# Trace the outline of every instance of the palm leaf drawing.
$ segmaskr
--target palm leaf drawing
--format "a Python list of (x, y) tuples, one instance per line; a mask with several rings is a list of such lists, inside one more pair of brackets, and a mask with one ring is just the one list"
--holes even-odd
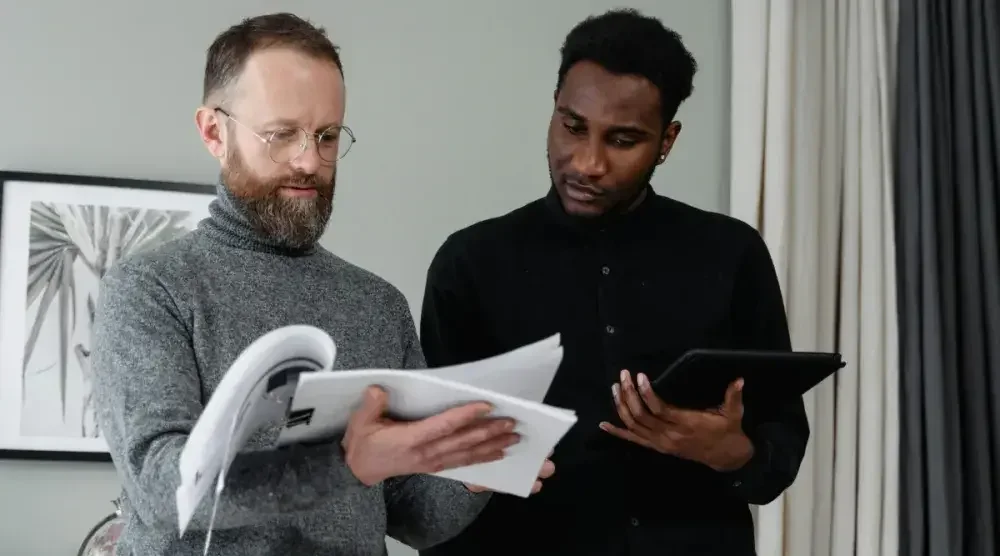
[[(27, 302), (29, 306), (41, 295), (37, 313), (26, 341), (24, 359), (24, 372), (36, 345), (46, 315), (53, 301), (58, 297), (60, 321), (59, 333), (60, 347), (58, 368), (59, 376), (60, 401), (65, 419), (65, 389), (69, 339), (75, 326), (75, 286), (73, 268), (78, 252), (68, 237), (56, 211), (49, 205), (37, 203), (32, 206), (30, 237)], [(24, 387), (27, 381), (22, 377), (22, 399), (25, 394)]]
[[(76, 312), (77, 286), (75, 282), (74, 265), (79, 261), (99, 279), (121, 257), (148, 249), (186, 233), (188, 229), (182, 224), (190, 217), (188, 212), (88, 205), (72, 205), (36, 202), (32, 205), (30, 237), (27, 302), (29, 307), (38, 300), (38, 311), (25, 344), (25, 373), (30, 356), (36, 347), (39, 336), (53, 302), (58, 299), (59, 339), (60, 346), (58, 363), (60, 398), (64, 420), (66, 409), (66, 376), (70, 353), (71, 339), (78, 323)], [(85, 381), (89, 382), (89, 349), (81, 343), (71, 349), (81, 365)], [(93, 322), (93, 294), (87, 293), (88, 325)], [(88, 411), (90, 397), (87, 393), (83, 411)]]

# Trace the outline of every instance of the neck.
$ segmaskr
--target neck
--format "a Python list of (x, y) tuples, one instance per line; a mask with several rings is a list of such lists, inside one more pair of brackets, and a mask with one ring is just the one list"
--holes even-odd
[(200, 227), (206, 234), (227, 245), (237, 248), (288, 256), (300, 256), (312, 254), (318, 247), (314, 244), (304, 247), (291, 247), (255, 228), (241, 210), (238, 200), (220, 178), (217, 184), (217, 197), (210, 204), (209, 209), (210, 217), (202, 222)]

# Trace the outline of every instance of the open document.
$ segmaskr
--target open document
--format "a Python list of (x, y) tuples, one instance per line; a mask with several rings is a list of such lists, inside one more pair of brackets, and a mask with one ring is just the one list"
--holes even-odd
[(493, 417), (510, 417), (517, 422), (515, 430), (522, 437), (503, 460), (442, 471), (436, 475), (523, 497), (528, 496), (544, 460), (577, 420), (574, 412), (541, 403), (562, 360), (563, 352), (557, 335), (482, 361), (421, 371), (386, 369), (333, 370), (337, 350), (334, 342), (322, 329), (299, 325), (280, 328), (260, 337), (239, 356), (216, 389), (189, 437), (180, 458), (181, 484), (176, 493), (181, 535), (198, 506), (214, 485), (216, 494), (221, 493), (228, 468), (250, 437), (261, 429), (278, 424), (284, 425), (276, 445), (337, 439), (345, 431), (352, 412), (360, 405), (365, 389), (375, 384), (388, 392), (389, 416), (403, 421), (425, 418), (466, 403), (484, 401), (494, 405)]

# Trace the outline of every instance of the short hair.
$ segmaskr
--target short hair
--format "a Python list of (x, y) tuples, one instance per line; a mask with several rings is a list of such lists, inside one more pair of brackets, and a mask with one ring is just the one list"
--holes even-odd
[(664, 127), (671, 122), (679, 107), (693, 93), (693, 79), (698, 67), (693, 56), (685, 47), (679, 34), (665, 27), (658, 18), (648, 17), (633, 9), (614, 9), (597, 16), (591, 16), (579, 23), (569, 32), (561, 49), (561, 61), (556, 89), (558, 93), (570, 68), (582, 61), (590, 61), (613, 73), (637, 75), (646, 78), (659, 89)]
[(333, 62), (343, 75), (343, 68), (338, 48), (328, 37), (324, 28), (316, 26), (304, 19), (290, 13), (274, 13), (247, 18), (220, 33), (208, 48), (203, 87), (203, 102), (207, 103), (212, 98), (232, 85), (242, 73), (249, 57), (259, 50), (271, 47), (287, 47), (296, 49), (313, 56)]

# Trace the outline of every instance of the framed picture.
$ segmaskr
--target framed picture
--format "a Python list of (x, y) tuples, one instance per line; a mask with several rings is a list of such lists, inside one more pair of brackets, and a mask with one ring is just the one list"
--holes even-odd
[(215, 186), (185, 183), (18, 172), (0, 172), (0, 458), (109, 460), (108, 450), (97, 425), (90, 395), (90, 333), (99, 281), (109, 267), (123, 257), (146, 250), (186, 234), (208, 215), (208, 205), (215, 196)]

